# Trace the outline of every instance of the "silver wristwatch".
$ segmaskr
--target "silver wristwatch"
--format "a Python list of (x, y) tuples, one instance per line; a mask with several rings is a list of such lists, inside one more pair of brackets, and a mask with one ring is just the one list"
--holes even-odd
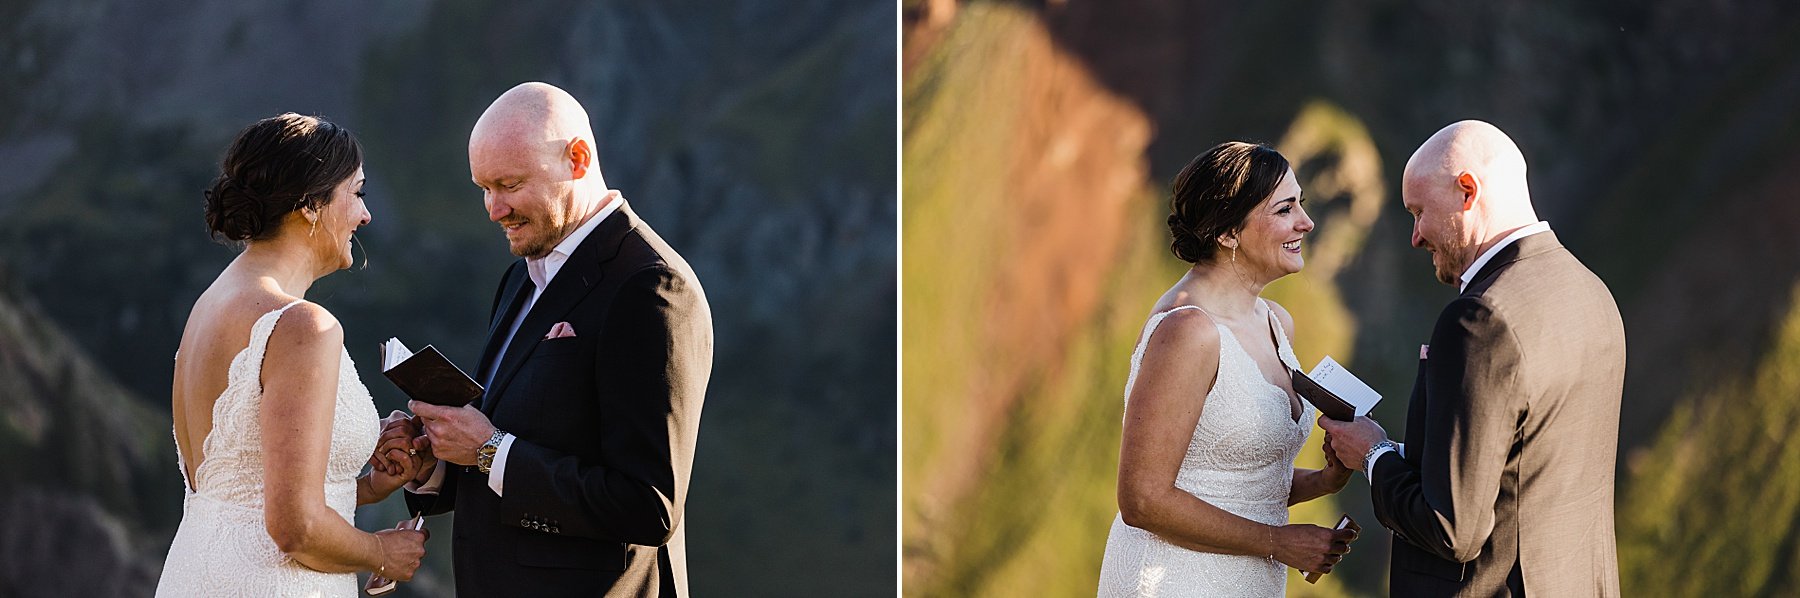
[(477, 449), (476, 466), (480, 473), (485, 474), (490, 472), (496, 454), (505, 437), (506, 433), (496, 428), (486, 443)]
[(1366, 470), (1372, 466), (1369, 460), (1377, 451), (1384, 447), (1390, 448), (1398, 451), (1399, 445), (1390, 439), (1384, 439), (1370, 447), (1370, 449), (1362, 456), (1362, 461), (1365, 466), (1365, 475), (1372, 475), (1372, 472)]

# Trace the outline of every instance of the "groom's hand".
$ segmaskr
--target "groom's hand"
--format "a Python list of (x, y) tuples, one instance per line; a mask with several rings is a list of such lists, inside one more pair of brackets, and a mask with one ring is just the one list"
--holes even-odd
[(1362, 471), (1365, 466), (1363, 459), (1368, 450), (1376, 444), (1388, 438), (1381, 426), (1366, 416), (1360, 416), (1349, 422), (1344, 422), (1321, 415), (1318, 420), (1318, 425), (1326, 431), (1328, 440), (1327, 445), (1330, 450), (1334, 451), (1339, 462), (1344, 466), (1356, 471)]
[(412, 400), (408, 406), (422, 422), (433, 453), (438, 459), (461, 465), (472, 465), (476, 463), (477, 450), (489, 440), (495, 429), (486, 416), (473, 406), (453, 407), (444, 407)]

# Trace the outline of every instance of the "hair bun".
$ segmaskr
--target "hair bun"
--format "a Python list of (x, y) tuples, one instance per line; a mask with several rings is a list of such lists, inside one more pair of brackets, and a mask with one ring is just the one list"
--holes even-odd
[(1171, 251), (1177, 258), (1190, 263), (1198, 262), (1203, 255), (1202, 240), (1196, 235), (1192, 229), (1185, 225), (1177, 215), (1172, 214), (1166, 219), (1172, 237)]
[(265, 228), (263, 199), (257, 196), (233, 178), (221, 174), (205, 192), (204, 216), (209, 230), (215, 237), (221, 237), (228, 241), (247, 241), (260, 235)]

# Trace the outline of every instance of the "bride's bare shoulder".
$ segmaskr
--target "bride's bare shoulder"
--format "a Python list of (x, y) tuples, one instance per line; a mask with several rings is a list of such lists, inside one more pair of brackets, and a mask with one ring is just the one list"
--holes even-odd
[(320, 345), (330, 348), (343, 342), (343, 333), (340, 322), (329, 311), (315, 303), (301, 300), (285, 310), (276, 323), (269, 339), (270, 352), (276, 351), (277, 347), (299, 349), (305, 349)]
[(1160, 305), (1158, 310), (1152, 313), (1151, 318), (1161, 318), (1150, 334), (1149, 343), (1151, 348), (1204, 349), (1216, 346), (1219, 341), (1219, 334), (1213, 319), (1201, 309), (1191, 306), (1176, 306), (1164, 308)]
[(247, 339), (254, 324), (265, 315), (290, 303), (297, 298), (262, 289), (239, 287), (215, 283), (196, 298), (184, 327), (182, 346), (185, 353), (191, 343), (196, 350), (200, 344), (215, 340), (225, 341), (229, 345), (241, 345)]
[(342, 342), (342, 332), (338, 320), (322, 306), (276, 290), (252, 285), (235, 285), (221, 279), (198, 297), (190, 313), (183, 340), (184, 350), (191, 343), (197, 345), (214, 339), (225, 340), (227, 345), (240, 347), (249, 339), (256, 324), (272, 313), (286, 308), (278, 317), (268, 338), (268, 353), (280, 353), (292, 348), (321, 343)]

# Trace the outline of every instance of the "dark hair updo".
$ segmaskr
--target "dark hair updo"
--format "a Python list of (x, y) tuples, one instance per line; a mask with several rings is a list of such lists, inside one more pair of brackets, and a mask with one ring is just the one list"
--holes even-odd
[(204, 218), (213, 238), (236, 242), (269, 239), (287, 214), (303, 208), (319, 209), (330, 203), (335, 187), (353, 174), (363, 161), (359, 142), (350, 131), (321, 118), (287, 113), (254, 122), (240, 132), (221, 162), (221, 173), (205, 192)]
[(1174, 180), (1171, 191), (1171, 213), (1167, 220), (1172, 236), (1171, 250), (1177, 258), (1190, 263), (1209, 261), (1219, 252), (1218, 236), (1241, 230), (1249, 215), (1261, 201), (1271, 195), (1290, 169), (1288, 160), (1275, 150), (1264, 145), (1232, 141), (1215, 146), (1195, 158), (1181, 170)]

